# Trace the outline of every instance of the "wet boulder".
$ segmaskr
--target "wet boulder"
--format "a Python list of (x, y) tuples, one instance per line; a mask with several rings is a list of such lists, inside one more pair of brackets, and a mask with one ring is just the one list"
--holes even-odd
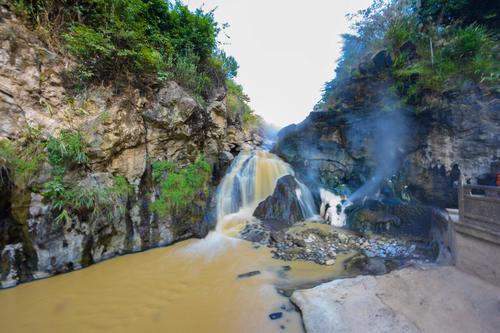
[(274, 193), (266, 199), (260, 203), (254, 212), (254, 216), (262, 220), (275, 220), (283, 222), (288, 225), (293, 225), (295, 222), (303, 220), (305, 217), (302, 211), (299, 200), (296, 194), (298, 188), (298, 184), (293, 176), (287, 175), (280, 178), (277, 183)]
[(213, 168), (213, 174), (212, 178), (214, 185), (218, 185), (226, 173), (227, 170), (231, 164), (234, 159), (234, 157), (230, 152), (226, 151), (224, 151), (219, 155), (217, 160)]
[(439, 210), (433, 207), (418, 205), (399, 204), (387, 206), (380, 202), (376, 206), (371, 200), (370, 203), (355, 207), (351, 207), (347, 213), (347, 228), (364, 233), (387, 234), (394, 236), (403, 236), (423, 238), (429, 239), (432, 226), (442, 224), (442, 215)]

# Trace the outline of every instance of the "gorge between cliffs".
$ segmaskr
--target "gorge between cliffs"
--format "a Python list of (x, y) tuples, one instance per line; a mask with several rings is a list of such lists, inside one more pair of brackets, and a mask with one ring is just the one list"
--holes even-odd
[(303, 121), (279, 129), (254, 112), (248, 95), (236, 80), (240, 66), (219, 41), (228, 25), (216, 22), (215, 10), (192, 9), (181, 2), (134, 0), (14, 0), (0, 3), (0, 332), (426, 332), (500, 332), (500, 274), (500, 74), (498, 9), (488, 1), (476, 8), (471, 1), (375, 1), (369, 8), (350, 15), (351, 32), (342, 35), (343, 43), (334, 78), (325, 84), (322, 96)]

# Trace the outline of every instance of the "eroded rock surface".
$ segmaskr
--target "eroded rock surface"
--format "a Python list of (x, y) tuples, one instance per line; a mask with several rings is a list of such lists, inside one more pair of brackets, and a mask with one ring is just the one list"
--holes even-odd
[[(26, 189), (17, 189), (8, 179), (7, 171), (0, 167), (1, 176), (0, 187), (0, 280), (2, 287), (9, 287), (21, 282), (77, 269), (119, 254), (170, 244), (178, 240), (193, 236), (202, 237), (215, 225), (213, 210), (214, 187), (223, 175), (233, 156), (244, 146), (259, 144), (259, 130), (249, 131), (244, 128), (240, 114), (226, 112), (225, 87), (217, 87), (204, 107), (187, 91), (173, 81), (156, 86), (137, 88), (131, 84), (119, 87), (91, 86), (77, 92), (69, 74), (74, 62), (55, 49), (51, 49), (29, 30), (4, 6), (0, 6), (2, 19), (0, 26), (0, 140), (24, 143), (26, 132), (30, 129), (41, 143), (47, 141), (49, 135), (58, 136), (61, 130), (80, 130), (87, 145), (88, 165), (81, 168), (69, 168), (64, 176), (64, 183), (91, 191), (110, 187), (116, 177), (124, 177), (132, 189), (111, 198), (114, 212), (92, 213), (92, 209), (68, 210), (68, 218), (54, 221), (58, 213), (54, 210), (49, 199), (41, 195), (44, 184), (52, 179), (51, 166), (44, 162), (36, 179), (31, 179)], [(160, 160), (168, 160), (183, 168), (193, 162), (202, 155), (215, 172), (209, 184), (208, 194), (200, 190), (186, 213), (161, 216), (149, 210), (150, 203), (161, 195), (159, 183), (152, 181), (151, 163)]]
[(476, 278), (459, 271), (452, 267), (423, 267), (407, 268), (381, 276), (362, 276), (351, 279), (337, 280), (323, 284), (312, 289), (295, 291), (290, 298), (301, 310), (306, 330), (310, 333), (363, 332), (481, 332), (491, 333), (500, 331), (500, 318), (498, 314), (498, 305), (500, 301), (500, 289)]

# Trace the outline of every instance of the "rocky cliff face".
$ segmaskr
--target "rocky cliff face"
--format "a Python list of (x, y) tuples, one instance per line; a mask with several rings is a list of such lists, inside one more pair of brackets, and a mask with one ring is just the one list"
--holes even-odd
[[(346, 185), (353, 191), (368, 183), (374, 178), (381, 178), (377, 188), (372, 190), (373, 194), (378, 190), (385, 196), (442, 207), (457, 207), (457, 181), (461, 174), (468, 183), (486, 182), (491, 173), (500, 173), (500, 96), (468, 81), (459, 88), (441, 92), (427, 91), (402, 106), (398, 93), (394, 93), (390, 58), (386, 52), (381, 52), (369, 60), (361, 63), (350, 80), (337, 90), (338, 106), (337, 110), (312, 112), (302, 123), (284, 128), (279, 134), (279, 139), (273, 151), (293, 165), (303, 179), (329, 188), (343, 191), (342, 185)], [(403, 87), (410, 86), (412, 82), (406, 82)]]
[[(26, 129), (35, 130), (37, 139), (43, 142), (51, 135), (56, 136), (62, 130), (79, 129), (88, 145), (86, 152), (90, 160), (85, 168), (69, 168), (64, 181), (89, 191), (112, 186), (114, 178), (118, 176), (125, 178), (131, 189), (110, 198), (117, 214), (91, 213), (92, 209), (71, 212), (65, 220), (56, 222), (53, 203), (41, 194), (42, 185), (51, 179), (51, 167), (45, 160), (36, 176), (25, 189), (16, 188), (8, 176), (9, 170), (1, 168), (0, 233), (0, 279), (2, 287), (9, 287), (18, 283), (80, 268), (116, 255), (170, 244), (178, 240), (194, 236), (203, 236), (215, 223), (211, 213), (213, 187), (223, 175), (223, 170), (243, 144), (257, 144), (260, 138), (244, 130), (239, 116), (226, 111), (224, 87), (220, 87), (204, 107), (176, 82), (167, 82), (161, 86), (142, 89), (127, 86), (119, 88), (93, 87), (76, 93), (66, 87), (73, 85), (67, 74), (73, 65), (72, 60), (49, 48), (7, 11), (2, 8), (0, 28), (0, 139), (13, 143), (26, 141)], [(209, 194), (198, 193), (188, 213), (161, 217), (147, 208), (159, 196), (161, 189), (151, 178), (151, 162), (169, 160), (181, 166), (194, 162), (201, 154), (212, 167), (217, 164), (217, 171), (209, 182)]]

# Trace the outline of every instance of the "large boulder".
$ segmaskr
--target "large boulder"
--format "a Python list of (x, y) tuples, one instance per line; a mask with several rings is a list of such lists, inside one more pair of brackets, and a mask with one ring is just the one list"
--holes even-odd
[(389, 53), (385, 50), (380, 50), (372, 59), (372, 60), (375, 66), (375, 70), (379, 71), (385, 68), (389, 68), (392, 64), (392, 60)]
[(275, 220), (286, 223), (288, 225), (292, 225), (296, 222), (303, 220), (305, 217), (302, 211), (299, 200), (296, 193), (298, 186), (297, 182), (294, 177), (290, 175), (287, 175), (280, 178), (277, 183), (273, 194), (260, 203), (253, 214), (256, 217), (263, 220)]
[(216, 186), (222, 179), (226, 173), (227, 170), (231, 164), (234, 159), (234, 157), (230, 152), (224, 151), (219, 156), (215, 164), (214, 163), (213, 177), (213, 181)]

